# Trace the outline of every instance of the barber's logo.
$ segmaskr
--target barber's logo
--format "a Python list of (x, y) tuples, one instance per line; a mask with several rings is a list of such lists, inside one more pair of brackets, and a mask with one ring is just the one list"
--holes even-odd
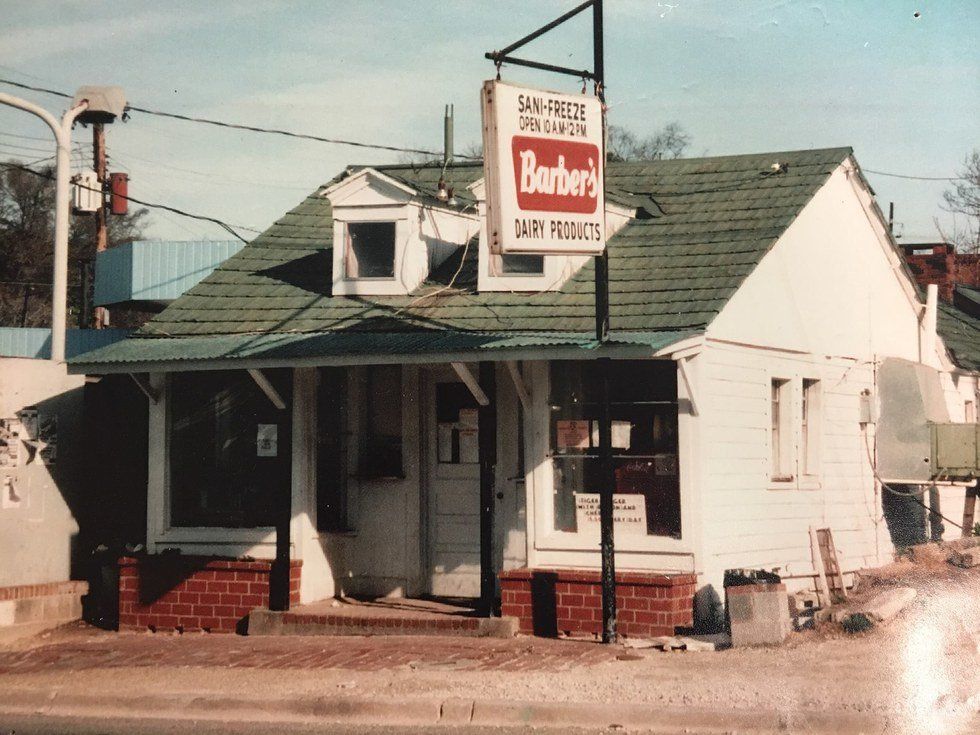
[(519, 136), (513, 136), (512, 141), (512, 150), (518, 205), (521, 210), (591, 214), (597, 210), (599, 189), (601, 181), (601, 162), (599, 148), (593, 144), (573, 141)]

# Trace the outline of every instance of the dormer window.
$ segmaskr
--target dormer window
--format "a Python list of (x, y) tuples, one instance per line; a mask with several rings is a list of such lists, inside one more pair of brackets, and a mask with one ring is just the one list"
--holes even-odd
[(395, 275), (395, 256), (396, 222), (346, 222), (345, 253), (345, 275), (347, 279), (392, 279)]
[(507, 254), (499, 256), (499, 266), (498, 273), (501, 275), (518, 275), (539, 276), (544, 274), (544, 255)]
[(421, 193), (399, 178), (393, 177), (380, 170), (365, 168), (347, 175), (319, 193), (331, 202), (333, 220), (331, 278), (333, 296), (405, 296), (420, 288), (430, 274), (475, 236), (479, 228), (479, 218), (467, 208), (434, 201), (428, 192)]

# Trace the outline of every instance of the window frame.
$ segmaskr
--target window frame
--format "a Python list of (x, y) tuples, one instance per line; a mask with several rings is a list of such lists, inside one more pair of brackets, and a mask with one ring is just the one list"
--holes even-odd
[[(543, 278), (546, 273), (547, 264), (545, 255), (519, 254), (492, 254), (491, 275), (496, 278)], [(540, 258), (541, 268), (537, 271), (507, 271), (505, 268), (505, 258)]]
[(769, 382), (768, 415), (769, 482), (778, 487), (787, 487), (796, 480), (796, 475), (793, 471), (794, 459), (793, 447), (795, 443), (794, 438), (792, 410), (793, 379), (775, 376), (771, 376)]
[[(219, 541), (227, 549), (241, 549), (244, 544), (247, 551), (238, 551), (234, 553), (251, 553), (259, 547), (274, 543), (275, 525), (250, 526), (173, 525), (173, 502), (174, 498), (171, 465), (174, 446), (172, 432), (174, 416), (173, 403), (176, 373), (165, 373), (160, 378), (161, 395), (156, 411), (151, 411), (150, 426), (156, 426), (161, 435), (161, 441), (154, 447), (151, 441), (151, 466), (154, 455), (160, 458), (161, 470), (158, 480), (151, 475), (148, 488), (147, 546), (150, 551), (171, 544), (214, 544)], [(290, 369), (288, 385), (283, 397), (288, 396), (287, 408), (279, 412), (282, 416), (278, 438), (280, 458), (286, 453), (285, 462), (290, 476), (289, 483), (292, 488), (292, 413), (294, 405), (292, 398), (296, 378)], [(263, 393), (262, 399), (267, 400)]]
[[(548, 461), (551, 441), (550, 424), (551, 417), (550, 394), (550, 359), (524, 361), (524, 377), (530, 389), (531, 404), (526, 413), (528, 422), (526, 456), (527, 472), (526, 476), (527, 520), (530, 545), (534, 552), (533, 556), (539, 565), (576, 563), (591, 567), (597, 562), (597, 546), (593, 535), (554, 530), (554, 477), (552, 463)], [(681, 538), (649, 535), (622, 535), (616, 539), (617, 554), (665, 554), (690, 555), (696, 552), (698, 521), (695, 511), (684, 512), (685, 508), (694, 509), (696, 505), (694, 485), (697, 472), (695, 452), (698, 419), (688, 410), (681, 408), (678, 414), (678, 459), (680, 476)], [(677, 393), (678, 404), (682, 407), (690, 397), (683, 380), (678, 374)], [(657, 360), (664, 358), (639, 358)]]
[[(343, 244), (342, 262), (343, 266), (343, 280), (347, 282), (392, 282), (397, 279), (399, 256), (398, 247), (399, 235), (398, 220), (383, 218), (381, 219), (363, 219), (347, 220), (342, 222)], [(390, 225), (392, 232), (391, 276), (369, 276), (351, 275), (350, 270), (351, 261), (358, 263), (353, 248), (353, 239), (350, 228), (359, 225), (375, 226), (384, 225)]]
[[(625, 474), (617, 480), (617, 494), (642, 495), (646, 506), (647, 529), (640, 537), (681, 541), (684, 533), (681, 483), (680, 406), (677, 369), (670, 370), (665, 360), (613, 360), (612, 369), (625, 371), (612, 380), (611, 411), (613, 423), (626, 423), (630, 428), (631, 442), (624, 448), (617, 449), (615, 433), (612, 462), (616, 472)], [(558, 495), (596, 494), (599, 488), (590, 488), (589, 475), (601, 471), (597, 443), (598, 396), (593, 373), (596, 363), (588, 360), (550, 362), (548, 401), (550, 405), (546, 458), (550, 467), (555, 501), (551, 514), (552, 524), (550, 532), (592, 538), (595, 534), (583, 533), (579, 528), (559, 528), (561, 515), (565, 522), (576, 515), (574, 500), (570, 507), (558, 508)], [(584, 448), (558, 447), (557, 440), (559, 423), (565, 421), (588, 423), (588, 436)], [(564, 381), (568, 393), (564, 396), (555, 395), (555, 369), (569, 370)], [(629, 474), (644, 466), (631, 489), (618, 489), (622, 486), (630, 487)], [(566, 471), (571, 475), (570, 485), (562, 486), (561, 478)], [(660, 470), (661, 460), (674, 468), (673, 472)], [(668, 375), (672, 382), (661, 388)], [(649, 444), (642, 441), (649, 435)], [(663, 377), (655, 373), (663, 370)]]
[(801, 482), (812, 482), (819, 479), (822, 473), (823, 390), (821, 379), (805, 377), (801, 379), (800, 404), (801, 408), (800, 421), (799, 463)]

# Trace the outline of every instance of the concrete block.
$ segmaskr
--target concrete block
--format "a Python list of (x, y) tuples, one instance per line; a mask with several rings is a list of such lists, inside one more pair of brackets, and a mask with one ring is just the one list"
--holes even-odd
[(887, 622), (897, 616), (916, 596), (916, 590), (909, 587), (899, 587), (879, 594), (863, 603), (852, 605), (850, 609), (851, 614), (862, 614), (870, 620), (880, 623)]
[(248, 622), (247, 635), (283, 635), (283, 613), (260, 608), (251, 610), (248, 616)]
[(54, 594), (8, 600), (0, 602), (0, 627), (38, 622), (64, 622), (80, 619), (82, 615), (82, 607), (80, 594)]
[(732, 646), (771, 645), (782, 643), (792, 630), (792, 623), (789, 613), (789, 602), (784, 585), (780, 584), (732, 586), (726, 589), (727, 608), (730, 622)]
[(483, 618), (479, 620), (478, 627), (478, 635), (482, 637), (503, 638), (511, 638), (517, 635), (519, 627), (519, 619), (516, 617), (505, 616), (497, 618)]

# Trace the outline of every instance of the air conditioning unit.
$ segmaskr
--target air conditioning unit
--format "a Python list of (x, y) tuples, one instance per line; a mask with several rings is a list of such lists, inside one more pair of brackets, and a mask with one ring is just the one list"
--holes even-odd
[(103, 207), (104, 198), (102, 187), (94, 170), (87, 170), (79, 173), (72, 177), (73, 189), (73, 210), (77, 213), (94, 213)]
[(932, 438), (931, 466), (933, 477), (941, 479), (966, 480), (980, 478), (980, 424), (972, 423), (939, 423), (930, 425)]

